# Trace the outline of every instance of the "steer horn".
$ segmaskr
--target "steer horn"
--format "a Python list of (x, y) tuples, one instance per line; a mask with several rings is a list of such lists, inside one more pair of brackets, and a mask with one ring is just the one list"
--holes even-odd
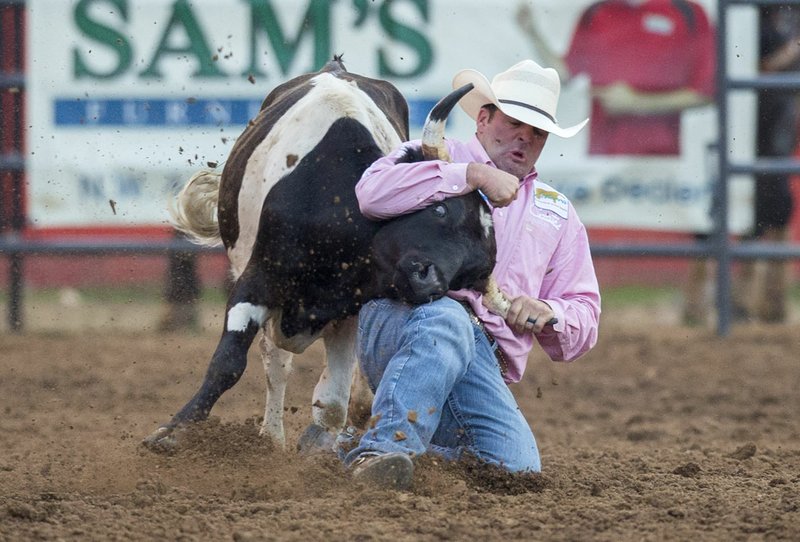
[[(437, 160), (450, 161), (450, 155), (444, 143), (444, 131), (447, 118), (455, 105), (461, 98), (473, 89), (473, 84), (469, 83), (453, 91), (438, 102), (432, 109), (426, 119), (422, 132), (422, 152), (425, 160)], [(509, 298), (500, 288), (492, 274), (488, 279), (486, 289), (482, 297), (482, 301), (485, 307), (491, 312), (499, 315), (505, 319), (512, 303)]]
[(444, 133), (446, 121), (453, 108), (460, 99), (475, 87), (471, 82), (451, 92), (443, 98), (432, 108), (427, 117), (422, 132), (422, 152), (425, 160), (440, 160), (449, 162), (451, 159), (448, 151), (444, 143)]

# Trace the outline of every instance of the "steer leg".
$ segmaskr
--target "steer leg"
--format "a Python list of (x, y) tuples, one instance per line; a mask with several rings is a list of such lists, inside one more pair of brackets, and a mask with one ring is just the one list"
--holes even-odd
[(223, 393), (237, 383), (246, 368), (248, 351), (258, 331), (265, 322), (267, 315), (266, 305), (253, 293), (259, 291), (257, 287), (263, 285), (245, 273), (237, 282), (229, 298), (225, 318), (225, 325), (221, 338), (209, 364), (204, 380), (200, 388), (195, 394), (168, 423), (160, 427), (142, 442), (145, 446), (155, 451), (169, 451), (176, 446), (176, 430), (188, 424), (206, 419), (215, 403)]
[(356, 368), (353, 375), (353, 384), (351, 390), (349, 408), (349, 424), (358, 427), (365, 427), (368, 423), (372, 413), (372, 404), (374, 399), (374, 395), (365, 376), (361, 370)]
[(293, 353), (278, 348), (265, 331), (262, 335), (260, 343), (262, 359), (266, 375), (266, 403), (264, 417), (260, 431), (260, 435), (265, 435), (285, 449), (285, 437), (283, 420), (286, 384), (292, 365)]
[(313, 421), (301, 437), (298, 446), (300, 451), (306, 453), (331, 450), (336, 436), (344, 427), (347, 417), (348, 406), (356, 359), (355, 347), (356, 343), (357, 317), (352, 317), (328, 327), (323, 334), (323, 338), (326, 350), (326, 366), (314, 390), (312, 401), (312, 413)]

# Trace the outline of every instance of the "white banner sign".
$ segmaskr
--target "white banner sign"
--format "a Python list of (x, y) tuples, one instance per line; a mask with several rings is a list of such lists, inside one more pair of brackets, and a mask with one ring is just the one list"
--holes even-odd
[[(163, 224), (170, 195), (198, 168), (224, 161), (234, 142), (272, 87), (294, 76), (314, 70), (341, 52), (348, 70), (394, 82), (410, 102), (413, 138), (432, 104), (450, 90), (452, 75), (461, 68), (475, 68), (489, 77), (526, 57), (543, 61), (516, 20), (520, 4), (531, 5), (554, 50), (563, 53), (579, 14), (592, 2), (549, 0), (531, 2), (460, 0), (28, 0), (29, 217), (34, 227), (104, 227)], [(587, 225), (686, 231), (707, 230), (714, 163), (708, 149), (715, 136), (713, 110), (685, 112), (680, 156), (661, 158), (589, 156), (586, 132), (568, 141), (551, 137), (538, 166), (542, 178), (556, 186), (573, 200)], [(565, 126), (580, 121), (589, 114), (589, 81), (580, 75), (563, 86), (558, 120)], [(731, 140), (746, 154), (752, 150), (752, 101), (745, 100), (736, 108), (742, 127), (733, 127)], [(733, 190), (733, 227), (747, 226), (751, 204), (746, 190)], [(473, 122), (460, 111), (447, 125), (450, 137), (467, 138), (473, 133)], [(750, 46), (738, 49), (737, 66), (754, 64)], [(738, 25), (747, 29), (752, 17), (745, 14)], [(711, 15), (715, 7), (707, 1), (703, 3)]]

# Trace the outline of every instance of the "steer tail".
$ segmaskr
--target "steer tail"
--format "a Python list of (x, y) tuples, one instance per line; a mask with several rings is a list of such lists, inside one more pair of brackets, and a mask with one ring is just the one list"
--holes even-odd
[(217, 215), (218, 198), (221, 174), (209, 170), (200, 170), (192, 176), (178, 195), (170, 208), (170, 213), (174, 227), (187, 235), (189, 239), (198, 244), (216, 246), (221, 244), (221, 240)]
[(444, 142), (444, 134), (446, 121), (453, 108), (461, 98), (473, 89), (473, 84), (469, 83), (451, 92), (443, 98), (432, 108), (427, 117), (423, 128), (422, 139), (422, 149), (423, 155), (426, 160), (436, 159), (450, 162), (450, 157)]

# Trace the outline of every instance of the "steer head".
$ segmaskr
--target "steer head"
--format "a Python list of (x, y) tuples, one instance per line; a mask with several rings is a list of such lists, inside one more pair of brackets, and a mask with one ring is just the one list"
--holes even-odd
[[(478, 192), (473, 192), (462, 196), (445, 199), (417, 212), (396, 218), (389, 222), (378, 232), (372, 243), (376, 269), (376, 286), (381, 295), (403, 300), (412, 304), (420, 304), (443, 297), (447, 291), (465, 288), (486, 291), (496, 256), (496, 246), (490, 210)], [(454, 91), (444, 98), (432, 109), (424, 126), (421, 148), (410, 148), (397, 162), (415, 162), (434, 159), (449, 160), (449, 154), (444, 143), (444, 125), (449, 114), (459, 99), (474, 88), (469, 84)]]
[(378, 232), (373, 242), (373, 251), (377, 272), (378, 290), (388, 297), (399, 299), (412, 304), (421, 304), (440, 298), (449, 290), (466, 288), (484, 291), (491, 272), (495, 264), (496, 244), (489, 211), (476, 193), (448, 199), (432, 205), (418, 212), (400, 217), (389, 222)]
[[(397, 218), (382, 228), (373, 240), (372, 246), (376, 272), (374, 278), (378, 293), (384, 296), (400, 299), (413, 304), (419, 304), (440, 298), (449, 290), (468, 288), (483, 292), (482, 302), (492, 312), (505, 318), (511, 303), (509, 297), (501, 290), (491, 274), (496, 260), (496, 246), (490, 210), (482, 195), (477, 191), (458, 197), (450, 198), (415, 213)], [(421, 148), (411, 149), (399, 161), (413, 162), (436, 159), (449, 161), (450, 157), (444, 142), (444, 128), (448, 115), (457, 102), (474, 87), (471, 83), (455, 90), (438, 102), (428, 115), (423, 130)]]

